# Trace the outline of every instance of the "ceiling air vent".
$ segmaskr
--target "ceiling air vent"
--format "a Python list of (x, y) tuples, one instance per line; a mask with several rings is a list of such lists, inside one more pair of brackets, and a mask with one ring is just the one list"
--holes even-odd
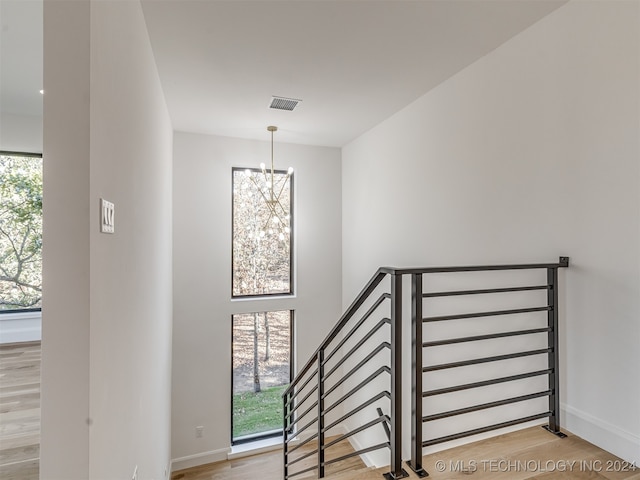
[(289, 98), (282, 97), (278, 97), (274, 96), (271, 100), (271, 102), (268, 108), (280, 110), (293, 111), (296, 107), (301, 101), (301, 100)]

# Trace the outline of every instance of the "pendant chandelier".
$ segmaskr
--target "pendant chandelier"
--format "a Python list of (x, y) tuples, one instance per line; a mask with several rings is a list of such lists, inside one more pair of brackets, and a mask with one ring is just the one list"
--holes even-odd
[(256, 174), (248, 168), (245, 172), (246, 174), (260, 193), (268, 209), (268, 217), (261, 233), (263, 236), (266, 232), (273, 233), (277, 233), (280, 239), (283, 240), (286, 234), (290, 234), (290, 224), (291, 218), (289, 209), (289, 205), (284, 206), (280, 200), (293, 172), (293, 168), (289, 167), (285, 175), (278, 175), (274, 167), (274, 148), (273, 135), (277, 130), (278, 126), (268, 126), (267, 129), (271, 134), (271, 167), (269, 171), (264, 163), (260, 163), (260, 167), (262, 178), (257, 178), (259, 174)]

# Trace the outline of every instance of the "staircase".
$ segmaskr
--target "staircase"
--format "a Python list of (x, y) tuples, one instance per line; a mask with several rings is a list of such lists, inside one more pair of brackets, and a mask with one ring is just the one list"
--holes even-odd
[[(366, 479), (383, 472), (386, 479), (428, 476), (422, 465), (422, 449), (426, 447), (518, 424), (548, 419), (547, 430), (562, 437), (559, 427), (558, 269), (568, 267), (569, 257), (561, 257), (557, 263), (397, 269), (381, 267), (369, 281), (283, 394), (284, 428), (284, 479), (315, 478), (353, 479), (356, 472)], [(514, 419), (505, 408), (506, 419), (490, 424), (461, 429), (455, 422), (443, 429), (443, 421), (461, 416), (474, 420), (473, 413), (491, 410), (496, 417), (496, 408), (519, 403), (540, 409), (540, 397), (547, 400), (543, 409)], [(488, 401), (484, 400), (450, 410), (448, 396), (462, 392), (483, 398), (494, 384), (503, 389), (511, 382), (517, 394)], [(547, 378), (546, 386), (531, 392), (521, 392), (523, 380), (543, 378)], [(410, 397), (410, 407), (404, 413), (410, 417), (411, 433), (403, 431), (403, 395)], [(361, 464), (363, 455), (378, 465), (388, 464), (384, 469), (368, 469)], [(410, 453), (410, 474), (402, 467), (403, 444)], [(496, 283), (497, 274), (510, 273), (513, 284)], [(451, 384), (456, 371), (466, 370), (463, 383)], [(468, 379), (475, 365), (485, 365), (476, 378)], [(412, 298), (409, 304), (402, 291), (409, 284)], [(505, 373), (486, 375), (487, 365), (496, 365), (491, 370)], [(335, 469), (354, 461), (345, 474)], [(436, 287), (444, 285), (443, 289), (424, 291), (424, 284)], [(402, 359), (404, 351), (410, 351), (411, 362)], [(410, 343), (403, 333), (403, 328), (411, 331)], [(425, 425), (427, 433), (434, 432), (435, 436), (425, 439)], [(481, 326), (487, 326), (487, 333), (478, 332)], [(515, 305), (515, 300), (524, 301), (524, 305)], [(546, 277), (538, 281), (539, 271)], [(520, 365), (525, 371), (512, 370)], [(448, 303), (451, 313), (442, 307)]]

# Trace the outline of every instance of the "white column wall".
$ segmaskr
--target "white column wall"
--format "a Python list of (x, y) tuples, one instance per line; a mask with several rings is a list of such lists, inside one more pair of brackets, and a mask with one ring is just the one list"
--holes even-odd
[[(640, 462), (640, 349), (640, 223), (639, 68), (640, 46), (639, 3), (635, 1), (573, 1), (562, 7), (343, 148), (343, 300), (346, 305), (378, 265), (413, 266), (538, 262), (556, 261), (559, 255), (571, 256), (571, 267), (562, 274), (561, 337), (563, 423), (569, 430), (629, 460)], [(494, 367), (486, 365), (489, 378)]]
[(89, 172), (90, 168), (89, 80), (90, 76), (90, 1), (44, 1), (44, 84), (48, 93), (44, 100), (43, 177), (43, 281), (40, 476), (42, 480), (64, 479), (85, 480), (89, 477), (89, 395), (90, 292), (89, 288), (90, 250), (89, 218), (91, 209)]
[[(172, 310), (172, 129), (148, 36), (141, 6), (138, 1), (120, 2), (94, 1), (91, 5), (91, 207), (90, 221), (91, 243), (91, 334), (90, 355), (91, 371), (90, 412), (92, 424), (90, 435), (90, 479), (131, 478), (137, 465), (138, 478), (168, 479), (170, 459), (170, 414)], [(99, 233), (99, 198), (105, 198), (115, 204), (115, 233), (110, 235)]]
[[(176, 132), (174, 138), (174, 352), (172, 414), (172, 453), (175, 469), (226, 458), (230, 445), (231, 403), (231, 317), (233, 313), (287, 309), (295, 309), (295, 356), (299, 366), (312, 354), (341, 314), (341, 157), (339, 149), (278, 143), (275, 138), (275, 163), (277, 168), (294, 167), (294, 227), (295, 297), (254, 301), (231, 299), (231, 205), (232, 167), (255, 167), (271, 158), (269, 141), (256, 141)], [(203, 438), (196, 438), (195, 426), (204, 426)], [(269, 139), (265, 124), (265, 139)]]
[[(172, 187), (172, 130), (139, 2), (63, 1), (45, 1), (44, 208), (44, 254), (41, 479), (72, 480), (130, 478), (165, 479), (169, 474), (172, 302)], [(115, 235), (99, 233), (100, 197), (115, 202)]]

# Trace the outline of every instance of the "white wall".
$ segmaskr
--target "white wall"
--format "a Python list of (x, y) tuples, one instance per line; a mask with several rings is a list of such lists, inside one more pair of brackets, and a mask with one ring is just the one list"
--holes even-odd
[[(172, 129), (153, 58), (139, 2), (45, 2), (45, 85), (44, 270), (41, 479), (102, 479), (131, 478), (137, 465), (138, 479), (167, 479), (170, 457), (170, 413), (172, 301), (171, 222)], [(99, 197), (115, 202), (115, 235), (99, 233)]]
[[(92, 421), (90, 467), (91, 478), (129, 478), (138, 464), (138, 478), (167, 479), (170, 456), (170, 414), (172, 309), (172, 129), (139, 2), (98, 2), (91, 6), (91, 236), (91, 381), (90, 404)], [(98, 198), (106, 198), (115, 204), (115, 235), (99, 233)]]
[(602, 2), (580, 1), (567, 4), (343, 148), (343, 299), (346, 305), (378, 265), (407, 266), (537, 262), (556, 261), (559, 255), (571, 255), (572, 266), (562, 275), (562, 377), (563, 425), (573, 432), (629, 460), (640, 461), (640, 383), (638, 378), (640, 327), (640, 267), (639, 28), (639, 2)]
[[(341, 314), (341, 182), (340, 151), (336, 149), (286, 144), (275, 143), (275, 163), (278, 168), (294, 167), (294, 195), (295, 223), (294, 243), (296, 272), (295, 297), (255, 301), (231, 300), (231, 167), (255, 167), (270, 157), (270, 144), (265, 142), (182, 133), (176, 133), (174, 139), (174, 352), (172, 412), (172, 453), (175, 469), (226, 458), (230, 443), (231, 387), (231, 314), (267, 310), (294, 309), (296, 322), (296, 357), (300, 365), (307, 359)], [(195, 426), (204, 426), (203, 438), (195, 438)]]
[(89, 219), (91, 208), (90, 194), (89, 89), (90, 1), (47, 1), (44, 5), (44, 84), (48, 93), (44, 100), (43, 197), (43, 275), (40, 478), (44, 480), (55, 479), (86, 480), (89, 476), (89, 391), (90, 295), (89, 291), (90, 245)]
[(37, 153), (42, 153), (42, 142), (43, 132), (42, 117), (29, 115), (21, 115), (5, 112), (0, 112), (0, 150), (16, 152)]
[(32, 311), (22, 312), (18, 311), (16, 312), (7, 312), (0, 315), (0, 344), (6, 344), (24, 342), (32, 342), (41, 340), (41, 322), (42, 316), (40, 311)]

